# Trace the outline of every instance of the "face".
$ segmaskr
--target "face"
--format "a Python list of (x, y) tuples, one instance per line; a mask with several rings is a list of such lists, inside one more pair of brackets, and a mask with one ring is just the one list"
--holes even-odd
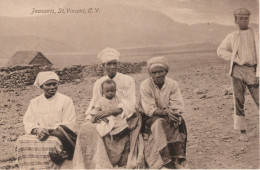
[(116, 88), (114, 84), (112, 83), (104, 83), (103, 86), (103, 96), (107, 98), (107, 99), (111, 99), (115, 96), (116, 92)]
[(153, 68), (150, 70), (150, 76), (151, 76), (153, 80), (156, 85), (162, 85), (164, 82), (165, 78), (167, 74), (167, 70), (164, 68), (160, 66), (157, 66)]
[(249, 16), (247, 15), (239, 15), (241, 16), (236, 16), (235, 22), (238, 26), (240, 30), (244, 30), (248, 28), (249, 22)]
[(111, 60), (113, 61), (109, 61), (105, 63), (104, 62), (104, 67), (106, 72), (108, 76), (112, 78), (116, 75), (118, 67), (118, 61), (116, 60)]
[(55, 95), (57, 91), (58, 87), (58, 81), (53, 79), (47, 81), (41, 86), (42, 90), (43, 88), (44, 94), (47, 98), (49, 98)]

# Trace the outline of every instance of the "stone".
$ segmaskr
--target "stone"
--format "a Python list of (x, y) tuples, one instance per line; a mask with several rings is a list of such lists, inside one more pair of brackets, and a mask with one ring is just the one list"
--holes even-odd
[(232, 87), (228, 87), (224, 89), (223, 93), (224, 97), (226, 95), (233, 95), (233, 92)]
[(16, 141), (18, 137), (16, 135), (12, 135), (10, 138), (10, 141)]
[(208, 95), (203, 95), (199, 98), (201, 99), (205, 99), (207, 96)]

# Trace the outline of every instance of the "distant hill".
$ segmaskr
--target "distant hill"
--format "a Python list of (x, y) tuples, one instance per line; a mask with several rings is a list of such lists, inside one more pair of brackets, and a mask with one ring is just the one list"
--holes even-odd
[(41, 38), (41, 37), (29, 35), (24, 35), (22, 36), (6, 36), (0, 37), (0, 45), (2, 46), (0, 52), (1, 55), (0, 58), (10, 58), (16, 51), (25, 50), (39, 51), (43, 52), (43, 54), (46, 52), (56, 52), (56, 53), (72, 51), (77, 51), (72, 47), (67, 44), (59, 42), (54, 40)]
[(139, 51), (143, 53), (147, 53), (151, 54), (151, 50), (155, 52), (166, 50), (169, 46), (171, 53), (173, 47), (185, 44), (195, 44), (195, 46), (182, 46), (183, 50), (190, 48), (196, 48), (196, 44), (205, 49), (215, 47), (224, 38), (226, 34), (236, 29), (236, 27), (220, 25), (214, 23), (189, 25), (175, 21), (159, 11), (155, 11), (142, 7), (125, 6), (110, 2), (104, 3), (100, 1), (86, 1), (82, 0), (79, 4), (72, 1), (66, 7), (77, 9), (96, 7), (100, 8), (100, 13), (92, 14), (56, 14), (24, 18), (0, 17), (0, 58), (8, 58), (17, 50), (27, 49), (50, 53), (76, 53), (81, 52), (88, 55), (96, 55), (99, 51), (105, 47), (113, 47), (119, 49), (126, 49), (121, 52), (125, 52), (130, 53), (129, 49), (136, 49), (135, 52)]
[[(216, 53), (217, 44), (201, 43), (195, 43), (191, 44), (181, 44), (173, 46), (158, 46), (142, 47), (122, 48), (118, 48), (118, 52), (119, 51), (121, 56), (120, 61), (125, 62), (136, 62), (147, 61), (144, 59), (147, 59), (153, 56), (163, 55), (166, 56), (172, 56), (176, 54), (181, 54), (204, 53)], [(97, 54), (78, 53), (46, 53), (45, 56), (52, 61), (53, 64), (57, 67), (62, 67), (72, 65), (90, 65), (100, 63), (100, 62), (97, 58)]]
[[(195, 41), (190, 39), (191, 35), (190, 29), (187, 24), (179, 23), (174, 21), (163, 13), (142, 8), (137, 8), (112, 4), (114, 5), (98, 6), (102, 9), (100, 14), (63, 14), (49, 15), (26, 18), (20, 18), (0, 17), (0, 37), (4, 35), (7, 36), (15, 36), (28, 35), (28, 34), (45, 38), (68, 44), (78, 48), (86, 52), (96, 52), (107, 46), (122, 48), (140, 46), (163, 45), (175, 44), (189, 42), (187, 41), (194, 42)], [(84, 7), (84, 4), (80, 4), (80, 8)], [(87, 4), (85, 7), (90, 7)]]
[(156, 46), (144, 47), (126, 48), (118, 49), (122, 57), (123, 56), (142, 56), (151, 55), (149, 56), (159, 55), (176, 54), (180, 53), (199, 52), (203, 51), (208, 52), (215, 52), (218, 45), (219, 44), (203, 43), (183, 43), (185, 44), (181, 44), (170, 46)]
[[(194, 39), (197, 39), (206, 42), (210, 43), (214, 43), (218, 44), (224, 39), (227, 34), (237, 29), (237, 26), (230, 26), (222, 25), (214, 23), (202, 23), (198, 24), (195, 24), (191, 25), (191, 29), (193, 36)], [(250, 27), (255, 28), (253, 29), (258, 29), (258, 24), (250, 24)]]

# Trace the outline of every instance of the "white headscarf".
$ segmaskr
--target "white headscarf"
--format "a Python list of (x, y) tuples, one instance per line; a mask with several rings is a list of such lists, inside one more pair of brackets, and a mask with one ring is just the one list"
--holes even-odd
[(119, 60), (120, 53), (116, 50), (112, 48), (106, 48), (100, 52), (97, 57), (103, 62), (101, 63), (103, 63), (114, 60), (120, 61)]
[(58, 75), (54, 72), (50, 71), (45, 71), (47, 72), (39, 72), (34, 83), (34, 86), (38, 87), (39, 89), (41, 85), (42, 85), (47, 81), (53, 79), (59, 81), (59, 79)]
[(147, 67), (149, 72), (152, 68), (153, 68), (157, 66), (160, 66), (166, 69), (167, 70), (169, 70), (169, 67), (168, 62), (164, 56), (157, 56), (159, 57), (154, 57), (150, 59), (147, 61)]

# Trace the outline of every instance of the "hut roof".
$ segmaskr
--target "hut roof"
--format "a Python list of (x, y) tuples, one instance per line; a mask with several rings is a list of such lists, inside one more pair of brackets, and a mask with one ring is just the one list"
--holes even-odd
[(32, 60), (39, 54), (43, 57), (48, 61), (49, 61), (51, 65), (51, 63), (41, 52), (37, 51), (17, 51), (10, 59), (7, 64), (10, 66), (23, 65), (29, 65)]

